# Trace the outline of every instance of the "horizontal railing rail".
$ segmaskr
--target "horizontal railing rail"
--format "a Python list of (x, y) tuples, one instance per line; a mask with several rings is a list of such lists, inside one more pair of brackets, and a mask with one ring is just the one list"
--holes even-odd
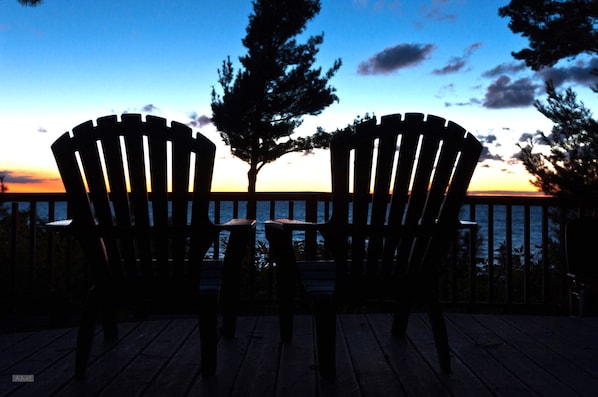
[[(568, 297), (565, 277), (563, 237), (565, 224), (572, 210), (555, 198), (512, 196), (468, 196), (462, 210), (462, 219), (476, 222), (475, 227), (461, 231), (454, 241), (452, 253), (440, 270), (439, 289), (441, 299), (448, 304), (474, 311), (493, 310), (551, 313), (565, 313), (568, 308)], [(81, 262), (81, 254), (72, 236), (60, 236), (44, 227), (46, 222), (69, 216), (65, 193), (9, 193), (0, 194), (0, 301), (7, 312), (20, 310), (43, 311), (66, 307), (71, 310), (76, 310), (75, 302), (85, 288), (87, 273)], [(272, 263), (268, 259), (263, 220), (283, 218), (322, 222), (328, 220), (332, 209), (330, 193), (314, 192), (258, 192), (256, 196), (258, 208), (258, 227), (256, 233), (256, 256), (251, 272), (248, 300), (269, 302), (275, 299)], [(247, 192), (213, 192), (211, 197), (213, 222), (219, 223), (246, 215)], [(306, 253), (314, 253), (322, 243), (320, 235), (308, 234), (300, 238)], [(223, 251), (217, 243), (210, 255), (221, 256)]]

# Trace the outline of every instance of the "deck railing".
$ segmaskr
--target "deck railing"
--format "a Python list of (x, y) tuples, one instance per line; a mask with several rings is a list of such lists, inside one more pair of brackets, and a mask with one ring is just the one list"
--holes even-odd
[[(511, 312), (566, 313), (568, 309), (568, 298), (564, 264), (563, 233), (569, 210), (555, 199), (545, 197), (483, 196), (469, 196), (462, 210), (462, 219), (476, 221), (477, 227), (463, 230), (454, 240), (452, 254), (440, 270), (439, 287), (441, 299), (449, 305), (472, 311), (489, 311), (498, 310)], [(58, 307), (71, 307), (80, 296), (86, 284), (86, 272), (81, 260), (81, 253), (72, 237), (60, 235), (49, 231), (44, 227), (45, 222), (69, 215), (64, 193), (4, 193), (0, 199), (0, 300), (5, 312), (54, 310)], [(258, 208), (258, 228), (256, 234), (256, 257), (250, 271), (248, 294), (247, 299), (259, 303), (270, 302), (274, 299), (272, 265), (268, 260), (266, 240), (263, 231), (263, 221), (274, 218), (290, 218), (312, 221), (326, 221), (331, 213), (330, 193), (292, 192), (269, 193), (261, 192), (257, 194)], [(245, 217), (246, 193), (217, 193), (212, 194), (214, 223), (224, 222), (230, 217)], [(302, 248), (308, 253), (317, 251), (321, 238), (315, 234), (303, 236)], [(210, 254), (220, 256), (222, 252), (218, 244)]]

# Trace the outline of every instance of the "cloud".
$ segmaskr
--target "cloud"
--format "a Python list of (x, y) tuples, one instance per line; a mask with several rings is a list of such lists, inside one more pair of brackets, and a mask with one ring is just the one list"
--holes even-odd
[(39, 127), (37, 130), (37, 132), (43, 133), (47, 133), (48, 132), (46, 128), (42, 127)]
[(432, 74), (440, 75), (444, 75), (457, 72), (459, 71), (466, 65), (466, 61), (462, 58), (457, 57), (453, 57), (446, 66), (442, 67), (443, 68), (433, 70)]
[(141, 108), (142, 111), (146, 113), (152, 113), (156, 111), (159, 111), (159, 108), (152, 104), (147, 104)]
[(536, 74), (544, 80), (552, 80), (555, 86), (557, 87), (568, 81), (586, 85), (595, 85), (598, 81), (598, 76), (591, 73), (591, 71), (598, 68), (598, 57), (587, 62), (580, 59), (574, 66), (557, 68), (554, 67), (542, 69)]
[(212, 123), (212, 122), (211, 118), (205, 115), (203, 115), (199, 116), (196, 112), (192, 112), (187, 116), (192, 120), (186, 124), (191, 127), (200, 128), (201, 128)]
[(402, 68), (415, 66), (425, 60), (436, 47), (434, 44), (400, 44), (393, 47), (389, 47), (378, 53), (366, 61), (359, 64), (358, 69), (358, 73), (362, 75), (367, 75), (388, 74)]
[[(579, 60), (573, 66), (563, 67), (546, 67), (537, 72), (533, 76), (534, 79), (539, 79), (543, 81), (551, 80), (557, 88), (567, 82), (572, 82), (584, 85), (591, 86), (598, 83), (598, 76), (592, 74), (592, 70), (598, 69), (598, 57), (590, 60)], [(501, 64), (490, 70), (483, 73), (481, 77), (493, 78), (506, 75), (514, 75), (526, 69), (525, 63), (521, 62), (510, 62)]]
[(21, 173), (17, 173), (13, 171), (7, 170), (0, 170), (0, 175), (4, 176), (4, 183), (8, 185), (11, 183), (20, 184), (37, 184), (47, 182), (47, 178), (40, 177), (33, 174)]
[(476, 50), (482, 46), (482, 42), (476, 42), (465, 49), (463, 56), (459, 57), (452, 57), (447, 65), (439, 69), (435, 69), (432, 73), (438, 75), (444, 75), (457, 72), (463, 69), (466, 65), (469, 58)]
[(511, 82), (511, 78), (503, 74), (493, 83), (488, 87), (483, 104), (484, 107), (492, 109), (523, 107), (531, 106), (534, 101), (535, 90), (538, 86), (533, 84), (530, 78), (524, 78)]
[(455, 85), (454, 83), (450, 83), (440, 88), (435, 97), (440, 99), (445, 97), (445, 96), (454, 94), (455, 89)]
[(497, 139), (496, 135), (492, 134), (490, 134), (485, 137), (485, 142), (490, 144), (495, 142)]
[(479, 105), (483, 103), (482, 101), (476, 98), (472, 98), (467, 102), (445, 102), (445, 107), (460, 106), (466, 106)]
[(500, 76), (507, 74), (515, 74), (527, 68), (524, 62), (510, 62), (508, 63), (503, 63), (499, 65), (494, 68), (483, 73), (482, 76), (492, 78)]
[(453, 21), (457, 19), (457, 15), (450, 13), (446, 11), (447, 6), (450, 4), (451, 0), (433, 0), (431, 5), (421, 5), (419, 10), (425, 18), (430, 19), (436, 21)]
[(469, 56), (483, 45), (483, 43), (481, 42), (475, 42), (467, 47), (465, 50), (466, 57), (467, 56)]
[[(400, 7), (401, 3), (400, 1), (375, 0), (372, 7), (375, 12), (380, 12), (386, 10), (384, 9), (391, 10), (395, 10)], [(353, 0), (354, 4), (361, 8), (367, 8), (370, 2), (367, 0)]]
[(480, 162), (488, 160), (501, 161), (503, 161), (503, 157), (499, 155), (491, 153), (488, 147), (484, 146), (482, 149), (482, 152), (479, 159)]
[(531, 133), (524, 133), (519, 137), (518, 142), (524, 143), (522, 142), (527, 142), (531, 140), (533, 140), (535, 135)]

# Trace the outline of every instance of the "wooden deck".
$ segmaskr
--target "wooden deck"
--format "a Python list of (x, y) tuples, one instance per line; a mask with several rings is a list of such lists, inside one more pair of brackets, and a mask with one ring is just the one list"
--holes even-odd
[[(380, 314), (339, 316), (337, 357), (338, 375), (336, 382), (323, 381), (317, 374), (311, 316), (297, 316), (295, 338), (291, 344), (281, 346), (278, 335), (277, 318), (272, 316), (240, 317), (236, 338), (219, 342), (218, 375), (208, 378), (199, 375), (199, 342), (196, 319), (190, 318), (164, 319), (121, 323), (119, 341), (110, 345), (97, 336), (87, 378), (83, 381), (73, 380), (75, 329), (57, 329), (0, 334), (0, 395), (21, 396), (182, 396), (325, 396), (329, 395), (352, 396), (411, 395), (432, 396), (478, 396), (493, 395), (516, 396), (596, 396), (598, 392), (598, 318), (580, 318), (506, 315), (477, 315), (446, 313), (452, 356), (453, 373), (447, 377), (439, 374), (434, 346), (426, 315), (411, 315), (407, 338), (390, 338), (390, 315)], [(34, 375), (33, 382), (13, 382), (13, 375)]]

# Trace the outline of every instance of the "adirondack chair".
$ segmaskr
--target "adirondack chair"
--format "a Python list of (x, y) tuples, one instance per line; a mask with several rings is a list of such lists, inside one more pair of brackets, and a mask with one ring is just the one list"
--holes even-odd
[(588, 315), (598, 315), (598, 253), (596, 245), (598, 241), (598, 218), (594, 217), (583, 217), (569, 221), (566, 226), (565, 231), (565, 246), (567, 270), (567, 277), (570, 295), (569, 297), (570, 311), (571, 315), (587, 316)]
[[(208, 215), (215, 145), (199, 133), (193, 138), (191, 128), (174, 121), (169, 127), (163, 118), (147, 116), (145, 120), (138, 114), (123, 114), (120, 122), (115, 115), (98, 118), (96, 126), (89, 120), (59, 137), (51, 147), (66, 191), (72, 220), (54, 222), (48, 226), (56, 228), (67, 227), (74, 233), (80, 243), (89, 266), (92, 281), (82, 313), (78, 336), (76, 358), (76, 377), (85, 377), (97, 317), (101, 318), (105, 339), (117, 336), (116, 309), (131, 300), (130, 309), (143, 313), (148, 304), (157, 305), (167, 301), (174, 312), (185, 307), (198, 311), (199, 319), (202, 373), (211, 374), (216, 369), (217, 317), (217, 300), (222, 277), (221, 299), (223, 314), (223, 333), (231, 336), (235, 327), (235, 306), (238, 295), (240, 268), (255, 221), (236, 218), (225, 224), (213, 224)], [(223, 262), (203, 259), (221, 231), (229, 231), (228, 245)]]
[[(394, 302), (393, 334), (405, 334), (409, 313), (414, 305), (427, 304), (441, 369), (450, 373), (449, 349), (446, 329), (435, 286), (437, 266), (447, 254), (451, 241), (460, 226), (458, 214), (482, 148), (481, 144), (461, 127), (438, 117), (412, 113), (402, 118), (397, 114), (382, 117), (379, 125), (375, 118), (356, 125), (354, 132), (342, 132), (333, 136), (330, 147), (332, 187), (332, 213), (328, 222), (314, 223), (290, 220), (275, 220), (266, 222), (266, 231), (272, 257), (278, 268), (278, 295), (280, 302), (280, 331), (283, 342), (292, 338), (293, 297), (297, 278), (312, 299), (320, 375), (326, 378), (335, 378), (336, 311), (337, 305), (383, 302)], [(330, 252), (331, 260), (296, 260), (291, 234), (298, 230), (321, 233), (326, 247)]]

